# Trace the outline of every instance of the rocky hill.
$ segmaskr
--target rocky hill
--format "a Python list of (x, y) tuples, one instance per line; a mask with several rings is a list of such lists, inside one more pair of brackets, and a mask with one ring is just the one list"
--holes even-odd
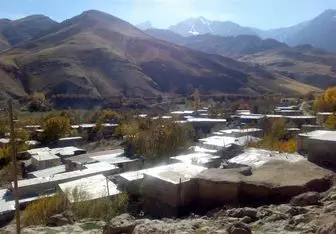
[(224, 93), (243, 93), (254, 94), (280, 92), (285, 93), (300, 93), (315, 89), (308, 85), (302, 90), (296, 88), (303, 85), (278, 74), (275, 75), (255, 65), (250, 65), (217, 55), (211, 55), (156, 39), (124, 21), (100, 11), (88, 11), (54, 26), (50, 29), (39, 34), (34, 39), (13, 48), (0, 54), (0, 73), (2, 77), (0, 84), (3, 96), (25, 97), (35, 91), (42, 91), (49, 96), (81, 96), (105, 99), (117, 96), (138, 97), (153, 97), (165, 94), (175, 93), (187, 95), (187, 85), (200, 88), (203, 93), (219, 92)]

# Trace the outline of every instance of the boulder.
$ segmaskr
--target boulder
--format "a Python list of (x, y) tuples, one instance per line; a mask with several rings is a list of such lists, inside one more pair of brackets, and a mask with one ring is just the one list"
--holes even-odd
[(320, 194), (316, 192), (307, 192), (294, 197), (291, 199), (290, 204), (294, 206), (302, 206), (317, 205), (319, 204)]
[(331, 186), (333, 173), (330, 171), (305, 160), (302, 160), (297, 162), (273, 161), (266, 163), (260, 167), (253, 170), (252, 175), (246, 176), (241, 173), (241, 169), (237, 168), (229, 169), (209, 169), (203, 171), (193, 179), (197, 181), (198, 187), (200, 203), (208, 205), (213, 207), (222, 205), (226, 203), (234, 203), (260, 205), (281, 202), (287, 202), (292, 198), (302, 193), (312, 191), (321, 192), (325, 191)]
[(335, 234), (336, 232), (336, 216), (334, 215), (330, 216), (329, 215), (328, 219), (323, 222), (318, 229), (316, 233), (319, 234)]
[(246, 217), (244, 216), (251, 217), (253, 219), (255, 219), (257, 215), (257, 210), (254, 208), (244, 207), (246, 208), (239, 208), (227, 210), (226, 212), (228, 216), (233, 217), (241, 218)]
[(103, 232), (105, 234), (132, 234), (136, 226), (136, 221), (134, 217), (128, 214), (123, 214), (121, 215), (116, 217), (110, 221), (110, 224), (105, 226)]
[(250, 228), (245, 224), (242, 222), (235, 222), (237, 223), (230, 224), (227, 229), (227, 232), (230, 234), (250, 234), (252, 233)]
[(62, 214), (57, 214), (52, 216), (48, 218), (46, 222), (46, 226), (56, 227), (74, 223), (74, 220), (71, 218), (65, 213), (60, 213)]

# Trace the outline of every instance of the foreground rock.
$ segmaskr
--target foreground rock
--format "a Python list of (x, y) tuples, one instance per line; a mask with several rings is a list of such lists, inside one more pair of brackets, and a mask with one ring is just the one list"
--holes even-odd
[[(23, 233), (82, 233), (86, 234), (93, 233), (101, 233), (118, 234), (122, 233), (131, 234), (164, 234), (168, 233), (173, 234), (204, 234), (208, 233), (239, 234), (259, 233), (276, 234), (297, 234), (306, 233), (331, 234), (336, 233), (336, 210), (331, 207), (336, 207), (336, 186), (327, 191), (319, 194), (318, 205), (304, 205), (300, 203), (303, 206), (294, 206), (290, 204), (272, 205), (261, 206), (255, 208), (249, 207), (245, 207), (226, 209), (218, 209), (217, 211), (209, 212), (209, 215), (201, 217), (194, 215), (188, 218), (180, 219), (163, 219), (159, 220), (145, 219), (138, 219), (127, 214), (120, 215), (111, 220), (107, 226), (105, 222), (91, 221), (87, 221), (59, 227), (44, 227), (40, 226), (24, 228)], [(0, 233), (15, 233), (15, 225), (10, 225), (0, 231)]]
[(200, 199), (200, 203), (210, 206), (219, 206), (226, 203), (253, 204), (257, 202), (261, 204), (284, 202), (288, 201), (293, 197), (302, 193), (313, 191), (321, 192), (326, 190), (331, 186), (333, 173), (310, 162), (303, 160), (295, 163), (280, 161), (275, 161), (267, 163), (259, 168), (253, 170), (251, 176), (246, 176), (238, 169), (209, 169), (202, 172), (195, 179), (198, 184)]

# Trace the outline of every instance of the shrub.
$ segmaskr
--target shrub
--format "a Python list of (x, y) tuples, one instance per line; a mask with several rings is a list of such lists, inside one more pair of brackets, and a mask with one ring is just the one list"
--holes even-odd
[(103, 220), (107, 222), (114, 217), (123, 213), (127, 211), (128, 202), (128, 198), (127, 194), (123, 193), (112, 197), (108, 197), (100, 199), (78, 202), (73, 203), (71, 208), (76, 218), (81, 219), (90, 219)]
[(55, 195), (56, 196), (42, 198), (31, 203), (27, 206), (23, 214), (22, 219), (22, 224), (25, 226), (34, 225), (45, 224), (48, 218), (49, 217), (61, 212), (65, 211), (68, 206), (68, 203), (64, 195), (60, 193), (59, 193)]

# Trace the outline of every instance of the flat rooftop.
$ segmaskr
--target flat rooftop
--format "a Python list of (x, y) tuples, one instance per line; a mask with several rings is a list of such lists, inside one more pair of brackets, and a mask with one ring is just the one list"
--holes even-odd
[[(60, 189), (65, 193), (67, 197), (70, 202), (76, 202), (97, 199), (115, 195), (120, 193), (115, 184), (109, 180), (102, 174), (97, 175), (88, 177), (68, 182), (59, 184)], [(78, 197), (75, 197), (73, 191), (77, 188), (80, 194)]]
[(139, 159), (132, 159), (122, 156), (102, 155), (104, 156), (96, 156), (90, 157), (93, 159), (100, 162), (106, 162), (110, 164), (116, 164), (121, 163), (132, 162), (137, 160)]
[(258, 132), (262, 131), (262, 129), (256, 128), (247, 128), (245, 129), (232, 129), (220, 130), (220, 132), (228, 134), (239, 133), (245, 133)]
[(77, 153), (81, 153), (85, 152), (85, 150), (77, 148), (77, 147), (70, 146), (70, 147), (55, 148), (51, 149), (47, 147), (41, 148), (32, 149), (27, 151), (28, 153), (32, 155), (33, 158), (40, 161), (45, 160), (49, 160), (57, 158), (64, 156), (71, 156), (76, 154)]
[(189, 181), (190, 179), (198, 174), (204, 170), (208, 169), (207, 168), (195, 165), (182, 163), (176, 163), (178, 164), (173, 164), (167, 165), (163, 167), (159, 167), (153, 168), (143, 174), (147, 175), (158, 178), (158, 179), (163, 180), (170, 183), (177, 184)]
[(76, 178), (85, 176), (89, 176), (95, 174), (99, 174), (115, 171), (119, 168), (117, 167), (104, 162), (97, 162), (99, 163), (94, 163), (85, 165), (87, 169), (73, 171), (69, 172), (41, 177), (29, 179), (19, 180), (18, 182), (18, 186), (21, 187), (31, 186), (33, 185), (52, 182), (56, 182), (64, 180), (71, 178), (75, 180)]
[(314, 119), (317, 117), (315, 116), (309, 116), (300, 115), (296, 116), (284, 116), (285, 118), (294, 119)]
[(336, 131), (323, 131), (325, 132), (308, 137), (311, 139), (319, 140), (324, 141), (331, 141), (336, 142)]
[(64, 141), (75, 140), (79, 140), (84, 139), (82, 137), (78, 136), (73, 136), (75, 137), (70, 137), (60, 138), (59, 141)]
[(324, 115), (328, 116), (333, 114), (333, 112), (318, 112), (317, 115)]
[(172, 114), (176, 114), (180, 115), (187, 114), (192, 114), (195, 112), (192, 110), (185, 110), (181, 111), (173, 111), (169, 113)]
[(33, 158), (38, 161), (44, 161), (56, 159), (60, 159), (61, 158), (55, 155), (50, 152), (41, 152), (38, 154), (32, 155), (32, 159)]
[(268, 162), (271, 161), (277, 160), (281, 160), (291, 162), (296, 162), (301, 160), (305, 160), (306, 159), (302, 156), (298, 154), (280, 153), (276, 151), (272, 151), (261, 149), (252, 148), (248, 148), (245, 152), (229, 160), (228, 161), (228, 162), (242, 164), (254, 167), (259, 167)]
[(232, 144), (241, 145), (245, 145), (249, 142), (256, 142), (260, 140), (260, 138), (255, 137), (248, 135), (246, 136), (237, 137), (229, 136), (213, 136), (206, 138), (201, 139), (198, 141), (201, 141), (204, 145), (208, 145), (220, 147), (228, 147), (232, 145)]
[(333, 131), (323, 130), (315, 130), (310, 132), (304, 133), (300, 133), (299, 136), (306, 137), (317, 137), (321, 135), (323, 135), (327, 133), (331, 132)]
[(180, 155), (173, 157), (170, 158), (173, 159), (174, 159), (187, 164), (204, 164), (210, 162), (214, 159), (216, 159), (220, 158), (219, 156), (215, 156), (211, 154), (199, 152), (197, 152), (193, 153)]
[(264, 118), (264, 115), (255, 114), (251, 114), (247, 115), (248, 114), (244, 115), (246, 114), (238, 116), (240, 119), (260, 119)]
[(84, 153), (87, 151), (73, 146), (68, 146), (70, 147), (66, 147), (56, 148), (50, 149), (50, 152), (56, 155), (63, 156), (72, 156), (78, 153)]
[(66, 172), (66, 170), (65, 165), (58, 165), (60, 166), (51, 167), (46, 169), (35, 171), (28, 174), (32, 175), (37, 178), (39, 177), (43, 177), (52, 176), (56, 174), (58, 174)]
[(189, 148), (191, 149), (195, 152), (205, 153), (214, 154), (218, 152), (217, 150), (214, 150), (203, 148), (200, 146), (193, 146)]
[(224, 119), (219, 119), (203, 118), (189, 118), (188, 117), (187, 122), (225, 122), (228, 120)]
[(113, 158), (118, 157), (124, 155), (124, 150), (122, 149), (117, 149), (113, 150), (109, 150), (96, 152), (88, 153), (83, 154), (67, 158), (67, 160), (69, 160), (73, 162), (82, 163), (90, 163), (100, 161), (105, 161), (109, 159), (109, 158)]

